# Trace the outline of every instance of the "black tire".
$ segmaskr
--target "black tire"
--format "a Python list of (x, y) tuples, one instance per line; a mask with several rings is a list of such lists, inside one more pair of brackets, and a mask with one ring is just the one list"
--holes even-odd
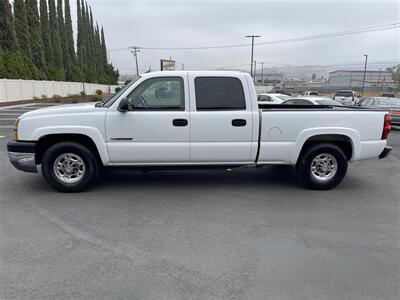
[[(44, 179), (52, 186), (59, 191), (67, 193), (81, 192), (85, 190), (98, 179), (100, 172), (100, 165), (96, 158), (87, 147), (79, 143), (73, 142), (60, 142), (50, 147), (45, 153), (42, 159), (41, 168)], [(83, 161), (85, 170), (83, 175), (77, 182), (69, 183), (64, 182), (58, 178), (54, 169), (54, 163), (61, 154), (71, 153), (80, 157)]]
[[(298, 175), (300, 179), (307, 188), (318, 190), (326, 190), (331, 189), (335, 187), (342, 181), (345, 176), (347, 172), (348, 166), (348, 162), (346, 157), (342, 149), (335, 144), (331, 143), (318, 143), (320, 144), (315, 144), (309, 147), (303, 151), (299, 159), (296, 167)], [(328, 154), (334, 157), (336, 161), (337, 168), (335, 173), (332, 172), (331, 178), (323, 180), (318, 180), (316, 175), (314, 175), (311, 169), (312, 165), (314, 159), (323, 154)]]

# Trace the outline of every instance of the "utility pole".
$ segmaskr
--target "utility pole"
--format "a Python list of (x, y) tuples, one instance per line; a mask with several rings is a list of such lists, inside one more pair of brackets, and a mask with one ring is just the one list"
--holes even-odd
[(184, 68), (184, 64), (182, 62), (182, 70), (186, 70)]
[(258, 35), (249, 35), (247, 36), (246, 37), (246, 38), (250, 38), (252, 39), (251, 54), (251, 71), (250, 73), (253, 78), (254, 78), (253, 73), (253, 65), (254, 49), (254, 39), (262, 36)]
[(362, 98), (364, 95), (364, 91), (365, 81), (367, 66), (368, 59), (368, 55), (366, 54), (364, 54), (365, 58), (365, 62), (364, 73), (363, 77), (362, 90)]
[(254, 60), (254, 82), (256, 83), (257, 82), (256, 73), (257, 65), (257, 61)]
[(379, 71), (378, 84), (378, 88), (377, 93), (378, 91), (378, 96), (379, 96), (381, 88), (381, 82), (380, 77), (381, 79), (381, 73), (382, 69), (380, 67)]
[(264, 86), (264, 70), (263, 72), (264, 69), (263, 64), (264, 66), (264, 62), (261, 62), (261, 82), (262, 84), (260, 85)]
[(136, 64), (136, 72), (137, 76), (139, 76), (138, 59), (138, 51), (139, 53), (141, 48), (136, 46), (132, 46), (134, 47), (129, 47), (129, 50), (130, 48), (132, 54), (134, 55)]

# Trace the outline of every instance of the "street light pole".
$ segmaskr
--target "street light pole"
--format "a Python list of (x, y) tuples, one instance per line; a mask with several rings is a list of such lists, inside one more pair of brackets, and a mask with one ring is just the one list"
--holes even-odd
[(262, 36), (258, 35), (249, 35), (247, 36), (246, 37), (246, 38), (250, 38), (252, 39), (251, 50), (251, 71), (250, 73), (252, 77), (254, 77), (253, 74), (253, 65), (254, 49), (254, 39)]
[(364, 73), (363, 77), (362, 90), (362, 97), (364, 96), (364, 92), (365, 80), (367, 67), (368, 55), (366, 54), (364, 54), (365, 58), (365, 62)]

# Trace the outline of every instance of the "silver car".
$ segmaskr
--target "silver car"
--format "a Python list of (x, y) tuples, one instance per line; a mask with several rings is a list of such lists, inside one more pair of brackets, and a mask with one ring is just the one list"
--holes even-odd
[(258, 104), (281, 104), (282, 102), (292, 98), (292, 97), (283, 94), (273, 93), (264, 93), (266, 94), (261, 94), (257, 95), (257, 98)]
[(400, 99), (396, 98), (380, 97), (370, 97), (362, 100), (359, 104), (359, 106), (363, 107), (380, 108), (388, 110), (391, 117), (391, 124), (394, 125), (400, 125)]
[(342, 104), (338, 102), (327, 97), (313, 96), (309, 96), (307, 97), (302, 97), (294, 98), (287, 100), (282, 103), (282, 105), (321, 105), (338, 106), (342, 106)]

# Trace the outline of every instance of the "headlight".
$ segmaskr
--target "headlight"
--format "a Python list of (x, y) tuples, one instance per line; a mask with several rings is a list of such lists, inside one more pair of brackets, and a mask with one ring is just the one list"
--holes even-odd
[(14, 137), (17, 142), (19, 139), (18, 132), (18, 128), (20, 121), (20, 120), (18, 117), (15, 122), (14, 133)]

